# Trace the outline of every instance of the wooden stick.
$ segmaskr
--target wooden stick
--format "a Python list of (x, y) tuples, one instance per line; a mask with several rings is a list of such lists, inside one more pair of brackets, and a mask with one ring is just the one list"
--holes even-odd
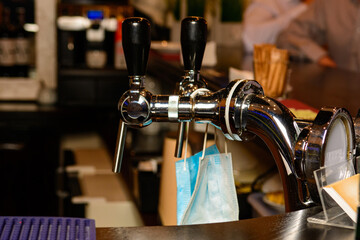
[(254, 51), (253, 55), (254, 67), (255, 80), (259, 82), (262, 86), (264, 90), (268, 89), (268, 86), (270, 82), (269, 79), (269, 74), (271, 66), (271, 50), (275, 48), (275, 46), (271, 44), (256, 44), (258, 45), (254, 45)]
[(283, 80), (281, 75), (282, 67), (282, 55), (281, 51), (283, 50), (275, 49), (272, 52), (272, 60), (275, 65), (274, 75), (272, 79), (272, 83), (270, 93), (271, 91), (272, 97), (278, 97), (277, 92), (277, 91), (282, 83)]
[(253, 61), (254, 65), (254, 70), (255, 80), (259, 82), (261, 84), (260, 67), (259, 61), (260, 61), (259, 57), (259, 53), (260, 49), (259, 50), (259, 45), (254, 45)]
[(280, 76), (282, 80), (277, 91), (277, 95), (280, 96), (282, 96), (286, 86), (287, 78), (288, 58), (288, 52), (285, 50), (281, 50), (281, 69)]

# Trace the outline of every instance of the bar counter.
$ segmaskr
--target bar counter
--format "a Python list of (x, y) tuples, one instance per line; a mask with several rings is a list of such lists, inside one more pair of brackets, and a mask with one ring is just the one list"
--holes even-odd
[(318, 109), (319, 109), (323, 106), (340, 107), (346, 108), (354, 118), (360, 108), (360, 74), (355, 72), (346, 71), (346, 70), (322, 67), (315, 64), (304, 63), (300, 64), (292, 63), (290, 66), (291, 71), (290, 76), (290, 82), (291, 90), (287, 97), (299, 100)]
[[(346, 70), (323, 67), (314, 63), (296, 62), (289, 63), (289, 74), (288, 81), (290, 86), (287, 98), (296, 99), (313, 107), (319, 109), (324, 106), (337, 107), (347, 108), (353, 117), (356, 115), (360, 107), (360, 73), (352, 72)], [(201, 70), (201, 74), (206, 80), (210, 89), (215, 90), (226, 87), (229, 82), (228, 75), (230, 67), (239, 69), (252, 71), (252, 56), (242, 56), (241, 48), (231, 48), (224, 46), (218, 46), (217, 51), (217, 66), (211, 67), (202, 66)], [(183, 67), (176, 61), (165, 61), (155, 54), (151, 54), (149, 59), (148, 68), (148, 74), (155, 77), (159, 78), (164, 82), (175, 87), (175, 82), (180, 80), (183, 73)]]
[(132, 227), (108, 228), (96, 228), (96, 235), (97, 239), (117, 240), (148, 239), (194, 239), (198, 240), (205, 239), (244, 239), (248, 240), (252, 239), (261, 240), (284, 239), (288, 240), (295, 239), (327, 239), (325, 240), (337, 239), (346, 240), (355, 239), (355, 230), (327, 226), (309, 223), (306, 221), (307, 217), (315, 214), (321, 210), (318, 206), (314, 208), (278, 215), (245, 220), (234, 222), (196, 225), (180, 226), (166, 226)]
[[(259, 240), (264, 239), (355, 239), (355, 230), (308, 223), (307, 218), (321, 211), (320, 206), (284, 214), (225, 223), (182, 226), (123, 227), (117, 228), (96, 228), (97, 239), (255, 239)], [(289, 83), (291, 87), (286, 97), (298, 100), (315, 108), (319, 109), (323, 106), (343, 107), (349, 110), (352, 116), (355, 116), (360, 106), (360, 74), (337, 69), (331, 69), (308, 63), (291, 63), (289, 67), (290, 71)], [(218, 63), (216, 67), (210, 68), (203, 67), (201, 72), (208, 82), (210, 88), (214, 90), (224, 87), (228, 84), (227, 71), (230, 66), (241, 69), (249, 69), (243, 67), (243, 60), (238, 51), (231, 51), (225, 48), (218, 52)], [(179, 80), (182, 73), (182, 68), (178, 62), (163, 61), (157, 56), (152, 56), (149, 61), (148, 74), (160, 78), (164, 82), (171, 84)]]
[[(244, 220), (236, 222), (189, 226), (129, 228), (109, 229), (97, 229), (98, 238), (106, 237), (106, 239), (151, 239), (155, 238), (184, 239), (192, 238), (197, 239), (354, 239), (355, 231), (351, 230), (307, 223), (306, 218), (322, 210), (317, 207), (312, 209), (307, 209), (275, 216)], [(312, 63), (291, 62), (289, 66), (289, 75), (288, 79), (290, 87), (286, 98), (295, 99), (317, 109), (326, 106), (346, 108), (354, 118), (360, 107), (360, 74), (344, 70), (322, 67)], [(252, 70), (252, 57), (243, 57), (239, 51), (225, 47), (217, 47), (218, 64), (214, 67), (202, 67), (201, 74), (207, 80), (209, 87), (214, 90), (225, 87), (228, 83), (228, 71), (229, 67), (248, 70)], [(182, 67), (178, 62), (164, 61), (156, 55), (152, 55), (149, 60), (149, 74), (160, 78), (165, 81), (172, 82), (182, 76)]]

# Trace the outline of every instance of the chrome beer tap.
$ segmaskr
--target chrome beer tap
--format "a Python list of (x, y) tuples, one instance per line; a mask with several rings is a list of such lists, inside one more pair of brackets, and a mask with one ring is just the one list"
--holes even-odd
[[(127, 127), (145, 127), (153, 121), (164, 122), (175, 122), (180, 123), (180, 134), (183, 130), (181, 123), (192, 121), (210, 123), (223, 132), (226, 137), (231, 140), (241, 141), (250, 139), (255, 135), (261, 138), (267, 145), (275, 161), (283, 184), (285, 200), (286, 211), (292, 211), (311, 206), (319, 203), (319, 195), (316, 188), (313, 171), (326, 166), (334, 154), (346, 160), (353, 161), (355, 150), (354, 126), (349, 112), (342, 108), (322, 108), (313, 122), (296, 119), (293, 113), (286, 107), (275, 99), (265, 96), (262, 88), (258, 82), (244, 79), (231, 81), (228, 86), (216, 92), (212, 92), (207, 89), (205, 81), (201, 80), (199, 72), (206, 41), (206, 20), (196, 17), (190, 17), (182, 20), (181, 42), (185, 74), (175, 95), (154, 95), (145, 90), (144, 84), (148, 54), (150, 45), (150, 24), (145, 18), (129, 18), (123, 21), (123, 44), (130, 81), (130, 89), (120, 98), (118, 106), (121, 118), (119, 126), (118, 142), (115, 157), (114, 172), (120, 172)], [(182, 140), (179, 136), (179, 145), (177, 149), (181, 149)], [(199, 89), (203, 89), (202, 94), (197, 94)], [(331, 141), (340, 138), (344, 138), (339, 141)], [(327, 141), (333, 144), (327, 145)]]
[[(182, 81), (179, 83), (177, 95), (190, 97), (195, 91), (207, 88), (207, 83), (201, 78), (200, 74), (200, 70), (206, 45), (207, 37), (207, 24), (205, 19), (197, 17), (191, 17), (183, 19), (181, 26), (181, 42), (182, 52), (184, 67), (184, 75)], [(178, 137), (176, 143), (175, 157), (179, 158), (182, 156), (183, 142), (184, 139), (186, 126), (184, 122), (180, 122), (178, 130)]]
[(123, 154), (126, 138), (127, 126), (138, 127), (143, 127), (148, 125), (151, 123), (150, 112), (151, 93), (144, 89), (144, 84), (147, 64), (151, 41), (150, 24), (146, 19), (140, 18), (131, 18), (124, 21), (122, 25), (122, 32), (123, 36), (127, 36), (123, 40), (123, 47), (126, 58), (126, 62), (129, 75), (130, 89), (123, 94), (119, 101), (118, 106), (121, 116), (117, 140), (117, 146), (115, 156), (114, 172), (120, 172)]

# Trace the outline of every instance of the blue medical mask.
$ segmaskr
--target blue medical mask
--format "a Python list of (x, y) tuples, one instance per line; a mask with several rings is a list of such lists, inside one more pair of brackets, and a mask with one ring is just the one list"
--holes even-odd
[[(198, 173), (199, 165), (199, 161), (203, 154), (203, 150), (190, 157), (185, 160), (180, 160), (175, 163), (176, 172), (177, 188), (177, 224), (180, 224), (181, 219), (189, 203), (195, 188)], [(205, 155), (219, 154), (219, 150), (217, 149), (216, 145), (212, 145), (205, 150)]]
[(207, 155), (200, 163), (199, 170), (195, 187), (189, 203), (180, 222), (181, 225), (190, 224), (198, 224), (219, 222), (234, 221), (238, 220), (239, 210), (233, 174), (231, 154), (219, 154)]

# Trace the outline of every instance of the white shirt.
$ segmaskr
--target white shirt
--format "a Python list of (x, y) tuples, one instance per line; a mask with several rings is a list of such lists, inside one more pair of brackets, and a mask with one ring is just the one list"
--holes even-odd
[(323, 56), (328, 56), (334, 60), (338, 68), (347, 69), (347, 70), (360, 72), (360, 2), (357, 0), (317, 0), (310, 4), (306, 12), (294, 20), (283, 32), (279, 34), (277, 41), (277, 46), (284, 49), (288, 49), (292, 56), (300, 59), (305, 57), (317, 63)]
[(244, 20), (243, 22), (244, 26), (242, 35), (244, 47), (246, 52), (253, 52), (253, 44), (259, 44), (266, 43), (275, 44), (278, 35), (282, 30), (286, 28), (293, 19), (302, 13), (307, 9), (307, 5), (297, 0), (254, 0), (246, 10), (244, 16)]

